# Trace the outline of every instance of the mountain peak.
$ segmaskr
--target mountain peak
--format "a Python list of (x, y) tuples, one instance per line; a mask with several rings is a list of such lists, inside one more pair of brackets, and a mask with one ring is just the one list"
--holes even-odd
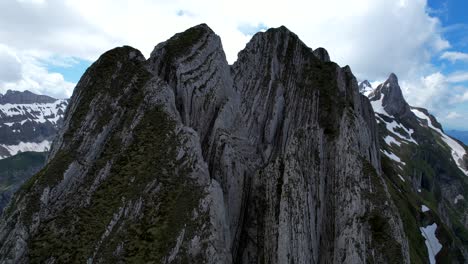
[(212, 29), (206, 24), (200, 24), (184, 31), (176, 34), (165, 42), (160, 43), (156, 46), (151, 54), (150, 59), (160, 54), (162, 49), (164, 49), (164, 53), (169, 56), (168, 59), (172, 59), (183, 56), (189, 53), (192, 47), (194, 46), (203, 39), (207, 39), (211, 35), (216, 36)]
[(398, 78), (395, 73), (391, 73), (387, 79), (388, 82), (390, 82), (398, 84)]
[(313, 51), (313, 53), (316, 57), (325, 62), (330, 62), (330, 57), (326, 49), (321, 47), (320, 47)]
[(214, 53), (219, 54), (225, 60), (224, 52), (222, 48), (222, 44), (220, 39), (208, 25), (204, 24), (200, 24), (184, 31), (176, 34), (169, 39), (156, 45), (148, 60), (150, 69), (158, 73), (162, 79), (170, 83), (174, 81), (175, 74), (171, 71), (183, 62), (189, 64), (195, 61), (191, 60), (195, 58), (197, 53), (209, 54)]
[(249, 42), (250, 43), (263, 42), (261, 41), (265, 40), (269, 42), (286, 42), (290, 40), (291, 38), (294, 40), (299, 39), (299, 38), (294, 32), (290, 31), (287, 27), (283, 26), (279, 26), (281, 27), (274, 28), (270, 28), (264, 32), (258, 32), (253, 36)]
[(359, 83), (359, 92), (367, 96), (374, 90), (372, 86), (368, 80), (365, 80)]
[(399, 85), (397, 76), (393, 73), (391, 73), (386, 81), (378, 86), (373, 92), (369, 94), (369, 99), (372, 101), (382, 100), (382, 105), (387, 113), (393, 116), (403, 116), (411, 113), (410, 108), (408, 104), (405, 100), (402, 93), (401, 89)]
[(391, 73), (387, 79), (383, 84), (380, 84), (377, 88), (378, 90), (380, 86), (381, 87), (380, 89), (384, 91), (385, 94), (392, 94), (395, 98), (393, 99), (404, 100), (398, 81), (398, 77), (393, 73)]
[[(276, 28), (270, 28), (264, 32), (267, 33), (275, 33), (279, 32), (286, 33), (294, 34), (295, 35), (292, 31), (289, 30), (286, 26), (282, 25)], [(259, 33), (261, 33), (260, 31)]]

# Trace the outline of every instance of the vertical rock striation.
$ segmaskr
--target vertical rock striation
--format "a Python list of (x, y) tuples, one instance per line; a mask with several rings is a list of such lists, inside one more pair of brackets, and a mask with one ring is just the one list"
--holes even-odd
[(401, 222), (382, 176), (377, 127), (372, 108), (367, 98), (359, 94), (358, 85), (349, 67), (342, 68), (330, 61), (326, 50), (309, 48), (284, 26), (255, 35), (232, 66), (227, 63), (219, 37), (203, 24), (187, 30), (156, 46), (149, 59), (145, 60), (139, 51), (129, 47), (116, 48), (104, 54), (89, 68), (76, 87), (66, 114), (64, 126), (53, 145), (48, 165), (22, 187), (0, 222), (0, 259), (5, 262), (33, 262), (50, 263), (80, 261), (89, 263), (153, 261), (157, 263), (393, 263), (409, 263), (408, 246)]

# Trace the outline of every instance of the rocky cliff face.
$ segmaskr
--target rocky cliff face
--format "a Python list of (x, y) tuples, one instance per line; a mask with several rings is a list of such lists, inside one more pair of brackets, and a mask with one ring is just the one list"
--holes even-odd
[(417, 263), (439, 263), (465, 263), (468, 258), (468, 212), (465, 201), (465, 197), (468, 193), (468, 162), (467, 147), (445, 134), (437, 120), (426, 109), (409, 106), (403, 97), (395, 75), (391, 74), (387, 81), (377, 87), (369, 96), (376, 114), (376, 119), (379, 125), (380, 143), (382, 155), (383, 172), (388, 182), (389, 190), (403, 220), (410, 247), (411, 263)]
[(401, 219), (390, 196), (388, 183), (382, 173), (377, 126), (371, 104), (358, 91), (358, 85), (349, 67), (342, 68), (332, 62), (324, 49), (311, 50), (284, 26), (256, 34), (239, 55), (236, 63), (228, 66), (219, 37), (205, 25), (199, 25), (157, 45), (147, 61), (136, 48), (122, 47), (106, 52), (86, 72), (76, 87), (65, 115), (64, 125), (53, 144), (48, 164), (22, 187), (0, 221), (0, 260), (6, 263), (131, 262), (186, 263), (400, 263), (410, 263), (410, 250)]
[(37, 95), (28, 91), (21, 92), (8, 90), (5, 95), (0, 95), (0, 159), (9, 157), (21, 152), (30, 151), (43, 152), (48, 150), (61, 124), (65, 110), (68, 104), (68, 100), (59, 100), (43, 95)]

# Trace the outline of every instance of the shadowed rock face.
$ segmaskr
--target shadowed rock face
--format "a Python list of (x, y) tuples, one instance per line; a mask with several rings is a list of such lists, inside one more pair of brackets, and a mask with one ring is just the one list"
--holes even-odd
[(404, 98), (399, 85), (397, 77), (393, 72), (385, 82), (381, 84), (368, 96), (371, 101), (380, 100), (383, 96), (383, 106), (385, 110), (388, 114), (402, 118), (406, 117), (408, 115), (415, 116), (410, 110), (410, 108)]
[(372, 108), (368, 100), (358, 92), (358, 85), (349, 67), (342, 68), (330, 61), (324, 48), (315, 52), (302, 43), (296, 35), (283, 27), (256, 34), (231, 67), (226, 61), (220, 39), (205, 24), (187, 30), (156, 46), (149, 59), (145, 60), (139, 51), (129, 47), (117, 48), (105, 53), (90, 67), (77, 85), (66, 113), (64, 125), (53, 145), (48, 165), (21, 188), (0, 222), (0, 260), (18, 262), (69, 262), (75, 260), (88, 263), (153, 261), (157, 263), (369, 263), (409, 263), (409, 252), (402, 225), (382, 179), (377, 129)]
[(323, 48), (317, 48), (317, 49), (313, 51), (313, 54), (319, 59), (325, 62), (330, 62), (330, 58), (328, 52)]

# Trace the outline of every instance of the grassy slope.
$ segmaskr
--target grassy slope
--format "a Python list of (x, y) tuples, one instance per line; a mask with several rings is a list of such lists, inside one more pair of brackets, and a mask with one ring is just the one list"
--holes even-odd
[[(428, 128), (420, 126), (415, 127), (415, 132), (413, 136), (417, 135), (419, 145), (402, 143), (400, 147), (386, 144), (383, 139), (389, 134), (398, 140), (398, 137), (387, 130), (382, 122), (379, 126), (382, 148), (397, 155), (406, 164), (404, 165), (392, 161), (382, 154), (382, 166), (388, 182), (389, 190), (399, 210), (410, 246), (411, 263), (425, 263), (427, 259), (427, 250), (420, 232), (419, 228), (435, 221), (438, 225), (437, 236), (443, 247), (436, 259), (442, 263), (457, 263), (455, 261), (464, 262), (458, 247), (467, 247), (466, 238), (467, 230), (461, 223), (461, 218), (465, 202), (460, 202), (458, 208), (453, 208), (449, 202), (443, 199), (440, 186), (446, 183), (447, 177), (464, 186), (464, 190), (468, 190), (468, 185), (464, 176), (451, 159), (450, 151), (439, 135)], [(441, 202), (449, 208), (450, 223), (444, 223), (438, 213)], [(428, 206), (431, 210), (425, 214), (420, 211), (421, 204)], [(421, 186), (421, 193), (414, 189), (414, 183)], [(403, 182), (398, 175), (402, 176), (406, 180)], [(462, 193), (466, 198), (468, 193)]]
[(9, 201), (12, 195), (20, 186), (24, 182), (35, 173), (44, 165), (46, 158), (47, 153), (43, 152), (24, 152), (8, 158), (0, 160), (0, 213)]

